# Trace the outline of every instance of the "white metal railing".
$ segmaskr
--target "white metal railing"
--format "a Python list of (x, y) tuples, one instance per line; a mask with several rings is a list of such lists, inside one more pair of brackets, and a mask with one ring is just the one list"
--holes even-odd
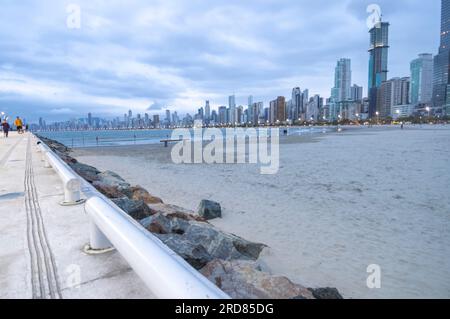
[(56, 171), (63, 183), (64, 195), (64, 200), (60, 204), (65, 206), (82, 204), (86, 201), (81, 198), (81, 182), (78, 175), (69, 167), (46, 145), (41, 141), (42, 142), (38, 146), (43, 154), (44, 161), (45, 163), (45, 167), (52, 167)]
[[(228, 295), (202, 275), (177, 254), (107, 198), (96, 190), (93, 186), (73, 172), (71, 168), (54, 154), (48, 146), (41, 142), (38, 147), (61, 178), (69, 194), (65, 194), (66, 201), (76, 199), (80, 194), (81, 185), (83, 189), (83, 193), (89, 198), (85, 205), (85, 209), (91, 219), (89, 248), (94, 251), (99, 251), (114, 247), (123, 257), (148, 287), (158, 298), (189, 299), (230, 299)], [(74, 176), (77, 182), (73, 181)]]
[(192, 299), (226, 299), (231, 298), (197, 271), (178, 255), (165, 245), (157, 238), (135, 222), (118, 207), (99, 197), (91, 197), (85, 204), (86, 211), (100, 231), (104, 234), (156, 296), (163, 298)]

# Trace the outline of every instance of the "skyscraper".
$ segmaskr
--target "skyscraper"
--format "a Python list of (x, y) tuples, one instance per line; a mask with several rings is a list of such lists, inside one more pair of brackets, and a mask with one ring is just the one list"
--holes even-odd
[(301, 119), (304, 112), (303, 95), (301, 90), (300, 87), (297, 87), (292, 89), (292, 102), (294, 110), (293, 113), (293, 120), (295, 121)]
[(209, 100), (206, 101), (205, 110), (205, 123), (208, 124), (209, 124), (209, 123), (211, 119), (211, 113)]
[(420, 54), (418, 58), (412, 61), (410, 65), (411, 75), (411, 102), (413, 105), (424, 104), (428, 104), (432, 101), (433, 81), (433, 58), (432, 54)]
[(229, 96), (229, 110), (230, 114), (229, 115), (229, 119), (230, 123), (235, 124), (236, 120), (236, 110), (235, 95), (231, 95), (233, 96)]
[[(439, 53), (434, 57), (433, 78), (433, 94), (432, 101), (435, 111), (439, 112), (439, 109), (444, 108), (450, 101), (447, 101), (447, 91), (450, 90), (449, 85), (450, 49), (450, 1), (446, 0), (441, 0), (441, 25), (440, 42)], [(447, 106), (446, 114), (450, 114), (450, 110)]]
[(381, 85), (381, 84), (387, 80), (388, 67), (389, 31), (389, 23), (385, 22), (379, 22), (369, 31), (370, 37), (370, 45), (369, 52), (370, 56), (369, 61), (369, 79), (368, 83), (369, 107), (369, 117), (374, 117), (376, 112), (377, 102), (377, 90)]
[(332, 98), (337, 102), (345, 101), (351, 99), (351, 60), (346, 58), (338, 60), (335, 70), (335, 83), (334, 87), (332, 91)]

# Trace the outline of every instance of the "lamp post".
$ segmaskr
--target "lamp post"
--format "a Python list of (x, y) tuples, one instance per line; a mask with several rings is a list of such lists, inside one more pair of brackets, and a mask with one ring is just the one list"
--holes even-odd
[(430, 119), (431, 113), (430, 115), (431, 108), (427, 106), (425, 109), (428, 113), (428, 122)]
[(377, 110), (376, 114), (377, 120), (377, 125), (379, 125), (379, 113)]

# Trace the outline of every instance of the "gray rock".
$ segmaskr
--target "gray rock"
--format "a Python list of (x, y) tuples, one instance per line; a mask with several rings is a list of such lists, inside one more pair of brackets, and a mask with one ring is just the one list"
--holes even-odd
[(328, 288), (308, 288), (308, 290), (312, 292), (313, 296), (317, 299), (343, 299), (342, 295), (339, 292), (336, 288), (332, 288), (326, 287)]
[(125, 194), (120, 191), (117, 186), (112, 186), (99, 181), (94, 181), (92, 184), (98, 191), (107, 197), (111, 199), (115, 198), (119, 198), (126, 197)]
[(123, 198), (119, 198), (111, 199), (115, 204), (129, 215), (134, 219), (136, 220), (140, 220), (145, 218), (151, 215), (151, 212), (143, 201), (138, 201), (132, 200), (126, 197), (121, 197)]
[(75, 163), (68, 163), (69, 165), (76, 173), (87, 181), (91, 183), (92, 183), (99, 180), (99, 178), (98, 174), (101, 172), (94, 167), (84, 164), (77, 162)]
[(124, 180), (124, 179), (114, 172), (110, 171), (106, 171), (98, 174), (98, 180), (107, 185), (117, 187), (119, 188), (119, 190), (123, 191), (130, 188), (132, 186)]
[(198, 209), (198, 213), (199, 215), (207, 220), (209, 220), (222, 217), (222, 213), (220, 203), (208, 200), (202, 200), (199, 205)]
[(214, 259), (212, 257), (201, 243), (192, 243), (189, 239), (182, 237), (178, 237), (167, 235), (157, 235), (166, 245), (174, 251), (185, 260), (193, 267), (198, 270), (202, 268), (209, 262)]
[(200, 270), (203, 275), (225, 292), (235, 299), (291, 299), (295, 298), (314, 299), (313, 295), (309, 290), (302, 286), (294, 283), (285, 277), (279, 276), (274, 276), (262, 271), (258, 270), (257, 263), (252, 261), (236, 260), (229, 261), (217, 260), (213, 260)]
[[(247, 241), (235, 235), (225, 233), (217, 229), (212, 225), (206, 222), (200, 222), (193, 219), (181, 218), (173, 214), (166, 215), (158, 213), (139, 222), (173, 250), (189, 262), (189, 260), (195, 260), (194, 267), (199, 267), (198, 256), (189, 256), (189, 252), (198, 252), (198, 246), (202, 246), (204, 250), (208, 253), (208, 259), (202, 254), (202, 262), (217, 259), (227, 260), (240, 259), (256, 260), (261, 252), (265, 245)], [(187, 249), (189, 243), (192, 249)]]

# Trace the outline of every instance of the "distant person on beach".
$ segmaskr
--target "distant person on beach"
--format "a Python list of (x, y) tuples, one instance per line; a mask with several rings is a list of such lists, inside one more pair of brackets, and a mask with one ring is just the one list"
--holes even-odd
[(2, 125), (2, 129), (4, 133), (4, 137), (7, 138), (8, 138), (8, 133), (9, 135), (10, 126), (6, 119), (2, 122), (1, 127)]
[(25, 126), (25, 132), (28, 132), (29, 128), (29, 126), (27, 123)]
[(401, 122), (401, 127), (402, 131), (404, 128), (404, 124), (405, 123)]
[(15, 127), (16, 125), (17, 131), (20, 135), (21, 134), (23, 133), (22, 128), (23, 130), (23, 123), (19, 116), (18, 115), (14, 123)]

